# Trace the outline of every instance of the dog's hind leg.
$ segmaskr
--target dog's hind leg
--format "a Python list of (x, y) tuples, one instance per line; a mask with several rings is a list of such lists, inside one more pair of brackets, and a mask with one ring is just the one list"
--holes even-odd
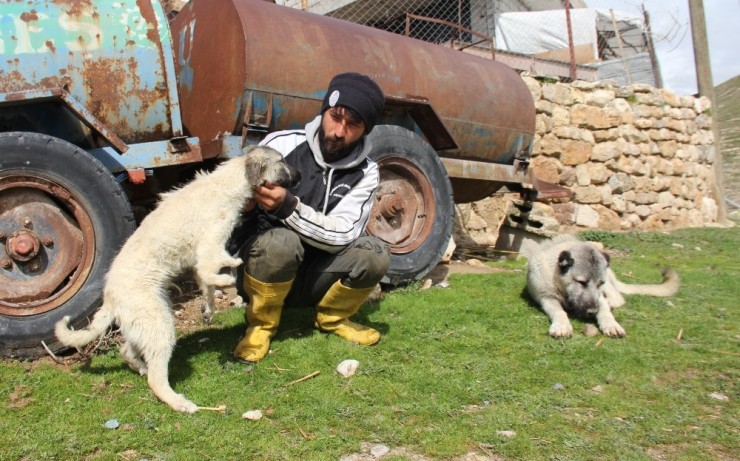
[(198, 410), (198, 406), (186, 398), (184, 395), (176, 393), (169, 384), (168, 369), (169, 358), (171, 357), (171, 351), (161, 351), (148, 357), (149, 368), (147, 376), (148, 384), (155, 395), (162, 401), (167, 404), (173, 409), (180, 412), (189, 413), (193, 413)]
[(182, 395), (175, 392), (170, 386), (168, 371), (169, 362), (176, 342), (174, 318), (169, 310), (169, 305), (166, 300), (159, 297), (149, 297), (145, 299), (138, 298), (139, 303), (146, 303), (138, 306), (138, 310), (143, 314), (136, 317), (135, 321), (126, 326), (128, 346), (131, 352), (139, 351), (147, 366), (147, 381), (149, 386), (158, 399), (166, 403), (174, 410), (186, 413), (195, 413), (199, 407)]
[(613, 308), (616, 308), (625, 305), (625, 299), (615, 286), (610, 278), (608, 277), (602, 288), (602, 292), (606, 298), (607, 303)]
[(141, 355), (137, 348), (131, 345), (126, 341), (122, 346), (120, 351), (123, 357), (126, 362), (132, 369), (138, 373), (143, 376), (147, 374), (148, 368)]
[(214, 294), (215, 290), (214, 286), (206, 283), (198, 276), (196, 275), (200, 289), (205, 299), (204, 303), (201, 307), (201, 312), (203, 321), (207, 324), (210, 324), (213, 316), (215, 303), (214, 298)]

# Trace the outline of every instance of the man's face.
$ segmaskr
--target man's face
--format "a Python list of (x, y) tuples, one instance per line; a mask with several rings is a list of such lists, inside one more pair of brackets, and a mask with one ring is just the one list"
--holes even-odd
[(321, 129), (319, 131), (319, 143), (325, 162), (331, 163), (346, 157), (354, 148), (361, 139), (365, 133), (365, 125), (363, 121), (353, 115), (342, 106), (336, 106), (325, 111), (322, 117)]

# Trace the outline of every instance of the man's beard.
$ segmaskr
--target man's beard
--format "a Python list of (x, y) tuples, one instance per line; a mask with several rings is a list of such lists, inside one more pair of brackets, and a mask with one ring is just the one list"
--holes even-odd
[(361, 142), (362, 138), (348, 145), (343, 138), (339, 139), (335, 137), (327, 137), (323, 128), (324, 127), (319, 127), (318, 134), (319, 140), (319, 144), (324, 160), (327, 164), (335, 162), (348, 156), (357, 146)]

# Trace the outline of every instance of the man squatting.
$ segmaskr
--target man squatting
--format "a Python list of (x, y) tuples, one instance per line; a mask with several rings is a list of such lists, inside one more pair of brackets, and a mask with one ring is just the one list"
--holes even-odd
[(284, 156), (286, 161), (300, 171), (303, 180), (290, 190), (270, 183), (255, 188), (254, 202), (248, 205), (242, 223), (232, 234), (229, 250), (237, 252), (244, 262), (237, 270), (237, 290), (248, 301), (245, 316), (248, 327), (245, 335), (235, 348), (234, 355), (237, 360), (248, 363), (258, 362), (265, 357), (280, 322), (283, 307), (316, 307), (314, 326), (360, 345), (373, 345), (381, 339), (377, 330), (350, 321), (386, 272), (390, 263), (389, 249), (380, 239), (364, 234), (379, 181), (378, 165), (367, 156), (372, 148), (366, 135), (371, 132), (384, 108), (384, 96), (378, 85), (369, 77), (356, 73), (344, 73), (335, 76), (330, 83), (318, 116), (308, 123), (303, 130), (286, 130), (270, 134), (260, 144), (276, 149)]

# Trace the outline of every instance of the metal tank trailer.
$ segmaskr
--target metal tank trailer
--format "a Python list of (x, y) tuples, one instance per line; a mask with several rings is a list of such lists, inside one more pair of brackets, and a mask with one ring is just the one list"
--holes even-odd
[(335, 73), (354, 70), (374, 77), (387, 96), (386, 111), (372, 133), (374, 150), (371, 156), (381, 165), (381, 185), (368, 231), (391, 245), (392, 263), (384, 282), (393, 286), (421, 279), (439, 262), (452, 234), (454, 204), (475, 201), (505, 189), (536, 195), (541, 184), (528, 167), (536, 115), (529, 91), (518, 74), (503, 64), (407, 37), (258, 0), (193, 0), (169, 23), (158, 0), (29, 0), (0, 4), (0, 355), (28, 357), (44, 353), (42, 342), (51, 350), (58, 350), (52, 327), (62, 316), (70, 315), (74, 326), (82, 326), (100, 304), (105, 272), (118, 249), (135, 228), (135, 212), (197, 169), (212, 166), (221, 159), (240, 155), (242, 145), (256, 143), (269, 131), (301, 127), (317, 114), (328, 83)]

